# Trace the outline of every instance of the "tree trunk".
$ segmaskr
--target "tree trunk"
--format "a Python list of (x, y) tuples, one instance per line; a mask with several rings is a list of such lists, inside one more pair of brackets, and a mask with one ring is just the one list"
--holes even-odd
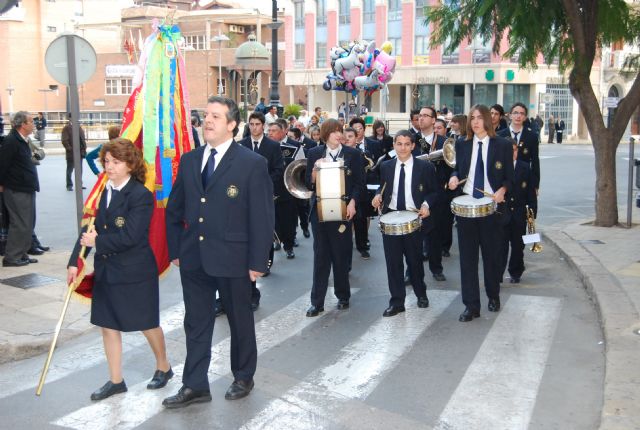
[(595, 134), (591, 134), (595, 155), (596, 182), (595, 191), (595, 218), (594, 225), (604, 227), (610, 227), (615, 226), (618, 222), (617, 190), (616, 179), (616, 153), (618, 142), (610, 135), (619, 133), (611, 133), (606, 130), (602, 130)]

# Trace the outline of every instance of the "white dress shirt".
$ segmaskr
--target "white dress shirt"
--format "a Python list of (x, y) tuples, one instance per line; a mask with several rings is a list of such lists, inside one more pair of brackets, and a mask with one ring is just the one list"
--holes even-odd
[[(233, 138), (232, 138), (215, 148), (217, 152), (214, 156), (215, 165), (214, 166), (214, 172), (219, 165), (223, 157), (229, 148), (232, 142), (233, 142)], [(201, 173), (205, 168), (211, 153), (212, 146), (208, 144), (205, 147), (202, 161), (201, 166)]]
[[(404, 162), (405, 180), (404, 186), (405, 192), (405, 202), (406, 210), (417, 210), (414, 201), (411, 188), (412, 180), (412, 174), (414, 162), (413, 157), (411, 157)], [(391, 198), (389, 205), (389, 209), (393, 210), (397, 210), (397, 201), (399, 186), (401, 167), (403, 163), (398, 159), (396, 163), (394, 175), (394, 183)], [(422, 203), (426, 205), (426, 202)]]
[(131, 179), (130, 175), (123, 183), (116, 187), (111, 180), (108, 180), (106, 184), (107, 192), (107, 208), (109, 207), (112, 197), (112, 190), (114, 190), (121, 191), (128, 183)]
[(251, 141), (251, 149), (254, 150), (254, 142), (256, 142), (258, 143), (257, 148), (257, 150), (259, 150), (261, 145), (262, 140), (264, 136), (265, 135), (261, 135), (259, 139), (255, 139), (251, 136), (250, 135)]
[(333, 156), (337, 159), (342, 150), (342, 144), (339, 144), (337, 148), (333, 150), (331, 149), (327, 146), (326, 154), (325, 159), (327, 161), (333, 162), (334, 160)]
[[(474, 180), (475, 178), (475, 172), (478, 155), (478, 143), (480, 140), (474, 134), (473, 143), (472, 156), (468, 176), (463, 189), (463, 193), (470, 195), (472, 195), (475, 188)], [(487, 176), (487, 160), (490, 138), (487, 134), (482, 140), (482, 158), (484, 166), (484, 191), (491, 194), (494, 194), (494, 190), (492, 189)]]
[(509, 126), (510, 131), (510, 135), (513, 139), (515, 133), (518, 133), (518, 136), (517, 141), (514, 137), (514, 139), (519, 146), (520, 141), (522, 138), (522, 133), (524, 129), (524, 127), (518, 131), (517, 132), (511, 127), (513, 126)]

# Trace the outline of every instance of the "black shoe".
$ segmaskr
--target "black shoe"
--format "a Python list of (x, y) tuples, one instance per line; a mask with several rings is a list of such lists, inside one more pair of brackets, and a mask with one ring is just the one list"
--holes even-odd
[(23, 256), (23, 260), (27, 260), (30, 264), (38, 263), (38, 260), (34, 258), (31, 258), (26, 255), (26, 254)]
[(411, 285), (411, 281), (409, 276), (407, 275), (405, 275), (404, 280), (404, 284), (405, 286), (409, 286)]
[(68, 186), (66, 187), (67, 191), (73, 191), (73, 187), (72, 186)]
[(174, 374), (171, 368), (166, 372), (160, 370), (156, 370), (153, 376), (151, 381), (147, 384), (147, 389), (158, 389), (163, 388), (174, 375)]
[(442, 256), (445, 257), (450, 257), (450, 252), (446, 250), (443, 250), (442, 252)]
[(294, 238), (293, 245), (293, 247), (298, 247), (299, 245), (299, 244), (296, 238)]
[(279, 242), (274, 242), (274, 245), (273, 246), (275, 251), (279, 251), (281, 248), (281, 243)]
[(306, 314), (307, 317), (314, 317), (318, 316), (320, 312), (324, 312), (324, 307), (320, 307), (312, 305), (307, 311)]
[(472, 310), (468, 308), (466, 308), (463, 312), (459, 317), (459, 321), (462, 322), (467, 322), (471, 321), (475, 318), (476, 318), (480, 317), (480, 313), (479, 310)]
[(165, 408), (172, 409), (185, 407), (193, 403), (211, 402), (211, 395), (209, 391), (196, 391), (183, 385), (176, 395), (164, 399), (162, 404)]
[(113, 395), (125, 392), (127, 391), (127, 387), (124, 380), (122, 382), (115, 384), (113, 382), (109, 381), (105, 384), (98, 390), (91, 394), (90, 399), (96, 401), (105, 399)]
[(230, 400), (235, 400), (243, 398), (248, 396), (254, 386), (254, 382), (252, 378), (251, 380), (247, 381), (243, 381), (239, 380), (232, 383), (225, 394), (225, 399)]
[(433, 274), (433, 278), (437, 281), (446, 281), (446, 276), (441, 273), (436, 273), (438, 274)]
[(31, 261), (28, 259), (13, 260), (9, 260), (5, 258), (2, 263), (3, 267), (19, 267), (28, 265)]
[(510, 279), (510, 283), (515, 284), (521, 283), (520, 282), (520, 277), (513, 277), (513, 275)]
[(41, 249), (38, 247), (31, 247), (27, 252), (27, 254), (32, 255), (40, 255), (44, 254), (45, 251)]
[(259, 307), (259, 298), (255, 299), (252, 298), (251, 303), (251, 310), (255, 312)]
[(338, 301), (337, 308), (339, 310), (344, 310), (349, 308), (349, 300), (345, 300), (341, 299)]
[(303, 229), (303, 235), (305, 238), (309, 238), (310, 237), (310, 233), (308, 229)]
[(405, 312), (405, 307), (403, 306), (389, 306), (383, 313), (383, 317), (389, 317), (397, 315), (398, 313)]
[(498, 298), (494, 298), (496, 299), (489, 299), (488, 306), (488, 310), (491, 312), (498, 312), (500, 309), (500, 299)]
[(429, 302), (428, 297), (424, 296), (425, 297), (418, 297), (417, 304), (418, 308), (428, 308), (429, 306)]
[(287, 259), (291, 259), (295, 258), (295, 254), (294, 254), (293, 250), (286, 250), (286, 257)]
[(36, 243), (38, 244), (36, 246), (41, 249), (41, 250), (47, 252), (48, 250), (49, 252), (51, 248), (49, 246), (45, 246), (40, 243)]
[(226, 313), (223, 306), (222, 301), (219, 299), (217, 299), (215, 305), (215, 316), (216, 318)]
[(360, 250), (361, 257), (366, 260), (370, 259), (370, 253), (366, 250), (362, 250), (361, 252)]

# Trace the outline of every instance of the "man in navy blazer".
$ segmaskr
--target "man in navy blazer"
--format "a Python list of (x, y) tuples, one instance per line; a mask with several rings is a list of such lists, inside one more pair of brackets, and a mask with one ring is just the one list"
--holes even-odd
[(508, 221), (509, 215), (505, 207), (505, 194), (513, 185), (513, 163), (511, 145), (505, 139), (496, 136), (491, 121), (491, 114), (488, 107), (483, 105), (476, 105), (471, 109), (468, 121), (467, 140), (459, 139), (456, 143), (456, 166), (449, 181), (449, 189), (455, 190), (464, 179), (462, 190), (465, 194), (478, 198), (489, 195), (497, 204), (497, 212), (485, 217), (473, 218), (457, 216), (458, 240), (459, 244), (462, 291), (462, 297), (465, 309), (458, 319), (462, 322), (467, 322), (480, 316), (480, 306), (479, 280), (477, 268), (479, 259), (478, 248), (482, 253), (485, 289), (488, 297), (488, 310), (492, 312), (500, 311), (500, 284), (501, 278), (500, 267), (503, 227)]
[[(284, 167), (284, 162), (279, 144), (264, 135), (264, 130), (265, 118), (263, 113), (255, 111), (249, 117), (248, 122), (250, 131), (250, 135), (239, 142), (249, 149), (261, 155), (267, 160), (268, 166), (268, 171), (272, 181), (275, 195), (279, 195), (285, 191), (283, 179)], [(255, 311), (259, 307), (260, 292), (256, 287), (255, 282), (252, 282), (252, 307)], [(274, 252), (273, 246), (269, 245), (269, 266), (264, 276), (267, 276), (270, 272), (271, 265), (273, 264)]]
[(224, 396), (230, 400), (246, 397), (254, 386), (253, 379), (256, 368), (257, 354), (253, 313), (251, 309), (251, 284), (267, 270), (269, 249), (274, 227), (273, 187), (265, 158), (234, 142), (240, 120), (239, 109), (233, 100), (222, 97), (210, 97), (205, 113), (204, 139), (207, 144), (183, 155), (166, 208), (167, 236), (170, 260), (180, 269), (185, 307), (185, 328), (187, 347), (187, 355), (183, 373), (183, 385), (177, 394), (164, 400), (163, 405), (168, 408), (177, 408), (211, 400), (207, 373), (210, 364), (216, 290), (220, 293), (228, 318), (231, 334), (231, 365), (234, 381)]
[[(430, 210), (436, 206), (438, 195), (435, 167), (429, 162), (415, 158), (412, 154), (415, 145), (410, 130), (401, 130), (396, 134), (394, 148), (398, 158), (383, 162), (380, 169), (381, 185), (372, 202), (374, 208), (380, 208), (383, 214), (393, 211), (416, 211), (422, 220), (422, 228), (426, 231), (430, 231), (434, 225)], [(406, 235), (383, 235), (383, 241), (390, 294), (389, 307), (384, 311), (383, 316), (389, 317), (405, 311), (404, 305), (406, 294), (403, 279), (403, 255), (406, 259), (411, 283), (418, 300), (418, 307), (425, 308), (429, 306), (424, 279), (424, 270), (422, 262), (422, 232), (416, 231)]]

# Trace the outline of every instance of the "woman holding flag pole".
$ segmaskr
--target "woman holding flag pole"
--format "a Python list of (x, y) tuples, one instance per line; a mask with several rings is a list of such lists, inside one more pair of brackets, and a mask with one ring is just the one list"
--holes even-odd
[(149, 228), (154, 206), (154, 195), (144, 186), (146, 171), (141, 151), (127, 139), (117, 138), (103, 146), (99, 156), (108, 180), (99, 197), (95, 220), (95, 229), (90, 228), (82, 234), (75, 246), (68, 265), (68, 283), (76, 282), (79, 272), (77, 263), (81, 247), (95, 248), (94, 265), (95, 274), (91, 307), (91, 322), (101, 328), (110, 376), (110, 380), (91, 395), (91, 400), (100, 400), (128, 390), (122, 375), (122, 347), (121, 332), (142, 331), (147, 339), (156, 359), (156, 370), (147, 388), (156, 389), (164, 387), (173, 375), (166, 354), (164, 335), (159, 323), (159, 292), (157, 263), (149, 243)]

